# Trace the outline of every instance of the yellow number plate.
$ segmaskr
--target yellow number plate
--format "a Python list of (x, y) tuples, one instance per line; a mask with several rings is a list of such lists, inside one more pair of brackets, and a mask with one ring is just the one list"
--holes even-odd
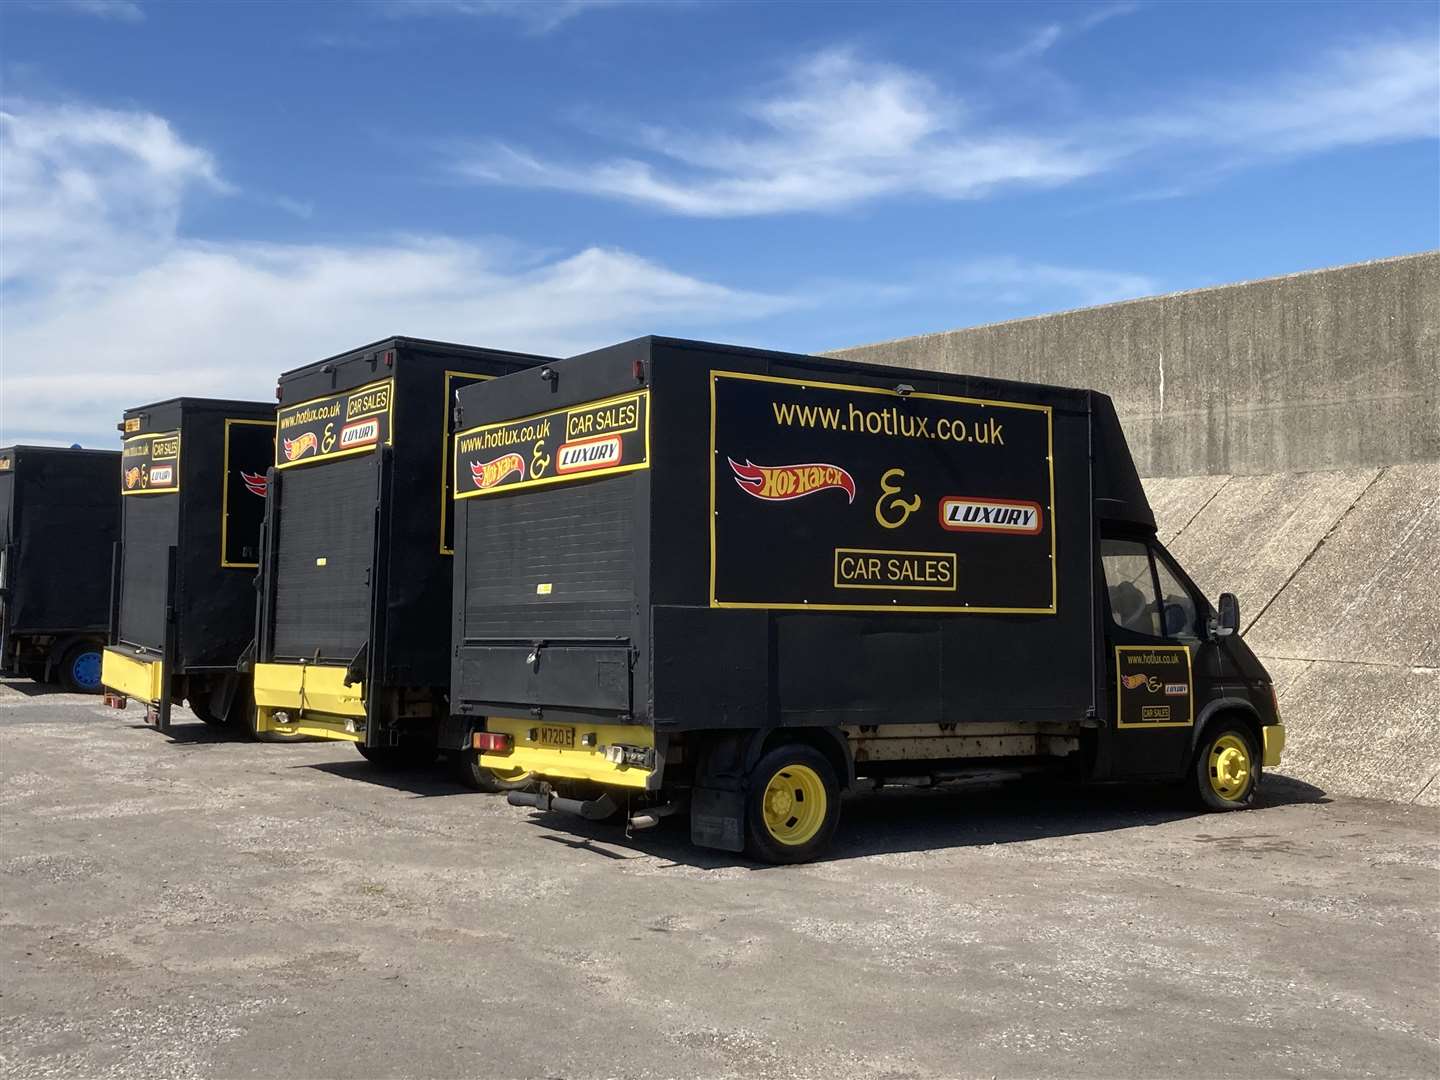
[(545, 746), (568, 749), (575, 747), (575, 731), (574, 727), (549, 726), (541, 726), (539, 730), (539, 743)]

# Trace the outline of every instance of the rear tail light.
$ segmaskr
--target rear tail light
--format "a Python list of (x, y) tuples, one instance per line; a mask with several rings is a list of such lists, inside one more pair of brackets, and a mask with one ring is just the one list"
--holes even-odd
[(509, 753), (512, 749), (512, 739), (509, 734), (489, 732), (475, 732), (472, 736), (472, 747), (476, 750), (488, 753)]

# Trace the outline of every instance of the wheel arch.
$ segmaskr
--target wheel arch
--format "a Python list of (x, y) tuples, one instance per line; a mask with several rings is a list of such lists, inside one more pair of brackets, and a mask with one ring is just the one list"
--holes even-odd
[(854, 763), (848, 740), (838, 727), (777, 727), (762, 733), (762, 737), (755, 740), (747, 760), (747, 769), (752, 767), (765, 754), (778, 747), (798, 744), (812, 747), (825, 756), (834, 770), (839, 787), (843, 790), (852, 787), (855, 779)]
[(1206, 737), (1207, 731), (1217, 723), (1227, 719), (1239, 720), (1251, 736), (1258, 761), (1263, 752), (1262, 721), (1258, 711), (1250, 701), (1235, 697), (1223, 697), (1209, 703), (1203, 708), (1194, 725), (1189, 762), (1193, 762), (1195, 754)]

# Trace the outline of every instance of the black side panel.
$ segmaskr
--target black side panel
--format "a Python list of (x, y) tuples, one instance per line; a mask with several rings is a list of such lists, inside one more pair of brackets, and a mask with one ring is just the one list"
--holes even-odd
[(368, 454), (286, 471), (280, 487), (279, 540), (276, 558), (273, 653), (277, 659), (314, 659), (349, 662), (368, 639), (371, 608), (371, 569), (379, 455)]
[(630, 638), (635, 614), (635, 474), (465, 500), (459, 502), (459, 512), (466, 514), (464, 641)]
[(169, 547), (178, 543), (180, 496), (176, 494), (131, 495), (122, 500), (125, 541), (122, 554), (119, 638), (121, 642), (157, 651), (164, 647), (167, 572)]
[(7, 567), (7, 632), (107, 631), (109, 619), (109, 582), (114, 543), (119, 533), (119, 453), (25, 447), (14, 450), (15, 491), (10, 520), (12, 565)]

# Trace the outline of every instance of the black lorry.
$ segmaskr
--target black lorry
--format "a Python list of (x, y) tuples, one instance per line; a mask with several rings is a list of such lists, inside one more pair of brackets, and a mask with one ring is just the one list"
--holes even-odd
[(16, 445), (0, 450), (0, 672), (59, 683), (72, 692), (96, 693), (100, 690), (101, 656), (108, 620), (112, 547), (118, 534), (120, 507), (115, 481), (121, 455), (115, 451)]
[(253, 637), (260, 526), (264, 515), (267, 471), (274, 455), (274, 403), (181, 397), (126, 410), (120, 424), (123, 440), (121, 468), (111, 483), (118, 486), (122, 507), (122, 531), (115, 552), (109, 642), (104, 654), (102, 678), (109, 703), (123, 707), (128, 697), (146, 703), (148, 717), (162, 732), (170, 729), (172, 705), (184, 700), (201, 720), (247, 733), (254, 730), (250, 678), (241, 666)]
[(462, 390), (454, 448), (457, 504), (451, 704), (485, 765), (541, 780), (536, 792), (511, 792), (511, 802), (598, 818), (621, 814), (636, 828), (687, 810), (694, 842), (784, 863), (813, 858), (837, 828), (840, 791), (864, 784), (987, 783), (1047, 770), (1090, 779), (1178, 780), (1214, 810), (1248, 806), (1264, 766), (1276, 765), (1284, 741), (1268, 674), (1237, 634), (1238, 608), (1230, 593), (1214, 609), (1163, 547), (1110, 399), (1099, 393), (658, 338), (645, 338)]
[[(261, 542), (261, 569), (254, 672), (257, 729), (261, 734), (349, 740), (366, 759), (381, 765), (410, 764), (436, 755), (438, 729), (448, 715), (451, 530), (448, 453), (455, 394), (461, 388), (543, 362), (543, 357), (396, 336), (286, 373), (279, 378), (276, 446)], [(460, 762), (474, 783), (488, 787), (489, 778), (469, 751)]]

